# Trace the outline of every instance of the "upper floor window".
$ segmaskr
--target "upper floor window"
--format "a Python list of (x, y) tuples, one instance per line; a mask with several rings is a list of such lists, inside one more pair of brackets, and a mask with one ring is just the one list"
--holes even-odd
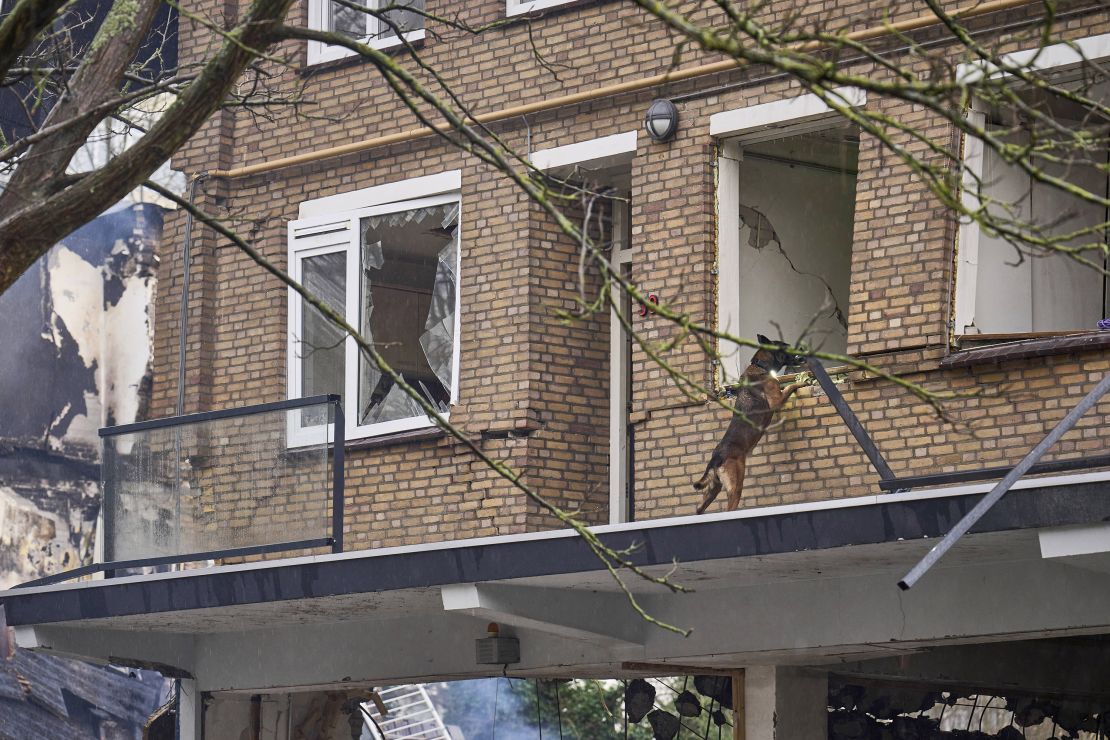
[[(980, 338), (1096, 330), (1098, 320), (1110, 316), (1110, 283), (1104, 275), (1069, 258), (1016, 239), (1009, 239), (971, 219), (961, 224), (958, 240), (954, 329), (956, 336)], [(1028, 110), (1020, 113), (974, 100), (968, 120), (1010, 144), (1032, 146), (1031, 161), (1038, 170), (1099, 195), (1109, 192), (1107, 128), (1098, 116), (1065, 99), (1030, 89), (1018, 89), (1016, 93)], [(1034, 178), (975, 137), (964, 138), (964, 200), (971, 209), (983, 204), (993, 217), (1043, 237), (1060, 239), (1061, 246), (1078, 247), (1102, 241), (1102, 228), (1110, 219), (1108, 210)], [(1051, 47), (1039, 52), (1034, 65), (1046, 70), (1053, 84), (1081, 87), (1084, 95), (1105, 105), (1110, 104), (1110, 83), (1095, 66), (1074, 64), (1080, 53), (1094, 61), (1093, 49), (1110, 36), (1078, 41), (1080, 49)], [(1091, 133), (1091, 144), (1080, 151), (1058, 133), (1067, 130)], [(1105, 267), (1105, 260), (1096, 249), (1083, 255)], [(1028, 111), (1036, 111), (1047, 118), (1039, 121)]]
[(570, 4), (578, 0), (507, 0), (507, 15), (511, 16), (516, 15), (522, 15), (530, 12), (542, 10), (549, 8)]
[[(844, 353), (847, 345), (847, 320), (855, 213), (859, 131), (814, 95), (805, 95), (712, 116), (711, 133), (724, 137), (718, 166), (718, 321), (721, 329), (742, 338), (754, 338), (757, 334), (778, 335), (785, 341), (833, 353)], [(726, 385), (738, 380), (751, 352), (721, 343), (722, 380)], [(849, 104), (862, 104), (862, 97), (845, 89)]]
[[(383, 8), (397, 6), (385, 13), (390, 22), (386, 22), (373, 15), (333, 0), (309, 0), (309, 24), (311, 28), (344, 34), (376, 48), (387, 48), (402, 43), (393, 26), (403, 34), (405, 40), (412, 41), (424, 38), (424, 17), (420, 13), (405, 9), (425, 10), (425, 0), (355, 0), (355, 4), (361, 4), (371, 8)], [(344, 47), (309, 41), (308, 62), (314, 64), (351, 56), (355, 53)]]
[[(460, 203), (457, 191), (373, 205), (301, 219), (290, 224), (289, 241), (291, 274), (329, 307), (359, 329), (395, 372), (444, 415), (457, 396), (458, 350), (458, 238)], [(289, 397), (334, 393), (343, 395), (348, 438), (387, 434), (431, 425), (420, 405), (410, 397), (319, 310), (292, 293), (289, 317)], [(301, 428), (317, 426), (325, 421), (304, 414), (300, 421)], [(364, 203), (385, 197), (379, 188), (371, 188)]]

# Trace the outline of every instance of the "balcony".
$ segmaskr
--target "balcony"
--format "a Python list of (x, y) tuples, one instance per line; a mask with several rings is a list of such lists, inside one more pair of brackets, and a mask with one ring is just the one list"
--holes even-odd
[[(898, 580), (973, 512), (996, 483), (967, 483), (988, 473), (962, 473), (963, 479), (914, 483), (959, 485), (750, 509), (595, 527), (597, 538), (655, 576), (667, 575), (692, 591), (675, 594), (627, 573), (619, 585), (588, 545), (571, 530), (531, 532), (343, 552), (342, 410), (336, 398), (320, 397), (148, 422), (104, 430), (104, 562), (48, 577), (55, 582), (104, 571), (114, 577), (78, 583), (38, 583), (0, 593), (0, 602), (21, 646), (126, 665), (149, 667), (189, 681), (198, 692), (260, 692), (280, 688), (377, 686), (505, 673), (523, 677), (618, 676), (775, 663), (806, 665), (897, 659), (910, 652), (973, 643), (1110, 633), (1110, 538), (1110, 475), (1100, 474), (1024, 478), (956, 542), (939, 566), (910, 591), (899, 591)], [(494, 620), (521, 640), (520, 662), (493, 666), (475, 660), (475, 644)], [(625, 587), (654, 618), (695, 631), (684, 637), (649, 626), (629, 605)], [(1032, 592), (1048, 608), (998, 608)], [(317, 554), (253, 562), (227, 562), (276, 551), (298, 556), (306, 549)], [(201, 564), (167, 573), (122, 573), (143, 566)]]
[(343, 550), (343, 413), (338, 396), (318, 396), (241, 408), (177, 416), (102, 429), (103, 561), (52, 575), (23, 585), (43, 585), (102, 572), (109, 577), (140, 568), (197, 564), (263, 554), (329, 548), (335, 553)]

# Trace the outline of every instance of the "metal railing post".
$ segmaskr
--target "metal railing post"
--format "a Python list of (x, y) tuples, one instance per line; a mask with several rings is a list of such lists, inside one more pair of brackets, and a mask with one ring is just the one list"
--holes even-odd
[(101, 534), (103, 541), (101, 551), (104, 562), (111, 562), (114, 558), (114, 551), (113, 547), (115, 535), (114, 521), (111, 515), (114, 502), (114, 490), (108, 486), (105, 471), (113, 469), (116, 464), (116, 446), (114, 438), (101, 438), (100, 473), (101, 507), (101, 521), (103, 522)]
[(907, 574), (898, 584), (901, 589), (908, 590), (978, 521), (1063, 435), (1073, 428), (1083, 414), (1094, 406), (1110, 389), (1110, 374), (1107, 374), (1031, 451), (942, 538)]

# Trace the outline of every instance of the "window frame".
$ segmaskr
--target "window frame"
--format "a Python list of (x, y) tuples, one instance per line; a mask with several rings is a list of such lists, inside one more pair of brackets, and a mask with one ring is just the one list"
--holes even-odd
[[(742, 161), (742, 146), (821, 130), (828, 127), (829, 122), (842, 120), (843, 116), (814, 93), (803, 93), (759, 104), (719, 112), (710, 116), (710, 135), (717, 139), (716, 195), (717, 219), (716, 286), (717, 308), (716, 325), (719, 331), (732, 332), (739, 324), (741, 298), (738, 283), (720, 280), (721, 275), (740, 274), (740, 169)], [(745, 368), (740, 347), (717, 339), (718, 358), (714, 380), (719, 390), (738, 381)], [(862, 108), (867, 102), (866, 91), (851, 87), (842, 87), (827, 91), (847, 108)]]
[[(374, 16), (367, 14), (367, 34), (357, 40), (375, 49), (388, 49), (400, 46), (405, 42), (411, 43), (422, 40), (426, 37), (425, 28), (416, 29), (405, 33), (400, 37), (375, 38), (378, 29), (371, 31), (371, 25), (381, 23)], [(308, 40), (307, 61), (309, 65), (321, 64), (356, 56), (356, 52), (345, 47), (312, 40)], [(309, 0), (308, 15), (308, 27), (315, 30), (331, 31), (331, 17), (328, 11), (332, 0)]]
[[(337, 225), (345, 220), (336, 216), (320, 216), (310, 219), (300, 219), (289, 224), (288, 233), (288, 272), (294, 280), (303, 285), (303, 260), (317, 256), (349, 251), (349, 236), (337, 241), (327, 238), (338, 231), (350, 229), (350, 221), (341, 230)], [(299, 336), (303, 333), (303, 298), (290, 287), (288, 291), (288, 311), (286, 323), (287, 355), (287, 380), (286, 399), (302, 398), (303, 371)], [(299, 411), (287, 414), (287, 446), (292, 447), (303, 447), (320, 443), (320, 425), (301, 426)], [(326, 440), (334, 440), (333, 424), (329, 423)], [(316, 232), (297, 237), (296, 229), (309, 230)], [(310, 240), (315, 243), (301, 246), (297, 245), (297, 240)], [(345, 425), (345, 432), (349, 433), (350, 423)], [(346, 364), (344, 370), (344, 381), (346, 384)], [(352, 341), (348, 336), (344, 343)], [(346, 363), (346, 348), (343, 359)]]
[[(460, 331), (460, 294), (458, 283), (460, 262), (461, 200), (458, 193), (448, 193), (369, 207), (351, 212), (350, 218), (353, 225), (347, 259), (347, 285), (355, 287), (346, 291), (346, 315), (349, 322), (358, 329), (360, 322), (361, 279), (359, 273), (361, 243), (359, 222), (362, 218), (453, 203), (460, 203), (459, 219), (456, 228), (456, 248), (455, 273), (456, 285), (453, 336), (452, 379), (449, 404), (454, 405), (458, 399), (458, 382)], [(346, 345), (344, 399), (352, 399), (356, 402), (345, 401), (351, 412), (345, 408), (349, 438), (375, 437), (434, 426), (434, 422), (427, 416), (415, 416), (402, 419), (363, 425), (357, 424), (359, 349), (349, 336)], [(449, 411), (441, 414), (449, 419)]]
[[(631, 514), (632, 498), (628, 489), (630, 460), (628, 452), (629, 413), (632, 390), (630, 337), (619, 318), (615, 307), (610, 308), (610, 341), (608, 385), (609, 402), (609, 524), (627, 523)], [(535, 151), (529, 157), (534, 168), (557, 177), (573, 177), (578, 169), (595, 170), (610, 168), (627, 168), (631, 180), (632, 163), (637, 153), (639, 130), (635, 129), (592, 139)], [(613, 213), (614, 247), (610, 260), (614, 267), (630, 275), (633, 262), (633, 249), (631, 241), (631, 210), (628, 203), (617, 201)], [(623, 291), (619, 297), (626, 319), (632, 316), (631, 302)]]
[(581, 0), (506, 0), (506, 16), (510, 17), (524, 15), (537, 11), (575, 4)]
[[(977, 221), (960, 218), (954, 246), (955, 269), (952, 279), (952, 313), (948, 329), (950, 342), (955, 345), (980, 338), (995, 341), (1016, 341), (1041, 336), (1063, 336), (1080, 330), (1063, 330), (1049, 332), (965, 333), (966, 327), (974, 324), (978, 284), (978, 269), (981, 228)], [(1003, 63), (1010, 66), (1024, 65), (1033, 70), (1063, 75), (1085, 62), (1096, 64), (1110, 59), (1110, 32), (1038, 48), (1020, 50), (1002, 56)], [(972, 210), (978, 206), (978, 199), (974, 193), (976, 178), (982, 175), (984, 163), (983, 141), (960, 132), (961, 178), (961, 204)], [(995, 65), (981, 61), (957, 66), (957, 80), (970, 83), (985, 76), (1000, 77), (1009, 75)], [(982, 129), (986, 124), (986, 114), (973, 99), (964, 115), (973, 124)]]
[[(300, 283), (303, 259), (324, 254), (342, 252), (346, 255), (344, 316), (352, 326), (359, 327), (360, 321), (361, 279), (359, 273), (361, 245), (360, 222), (361, 218), (452, 203), (459, 204), (456, 238), (452, 374), (449, 403), (452, 407), (458, 402), (461, 335), (461, 279), (463, 218), (461, 190), (458, 186), (459, 172), (396, 183), (396, 187), (377, 187), (302, 203), (301, 211), (314, 211), (318, 214), (290, 222), (288, 234), (288, 263), (291, 276)], [(380, 437), (413, 430), (432, 428), (436, 424), (426, 415), (369, 424), (358, 424), (359, 348), (352, 337), (344, 339), (344, 383), (345, 439), (350, 440)], [(303, 379), (299, 335), (304, 321), (301, 296), (290, 288), (287, 324), (287, 398), (301, 398)], [(288, 439), (291, 447), (318, 443), (320, 438), (319, 426), (300, 427), (296, 415), (291, 417)], [(337, 200), (346, 205), (361, 203), (360, 207), (329, 213), (320, 211)], [(335, 234), (326, 244), (298, 244), (298, 240), (329, 236)], [(321, 233), (298, 237), (297, 233), (319, 229)], [(405, 197), (398, 199), (388, 197), (389, 192)], [(456, 187), (443, 189), (445, 183)], [(450, 418), (449, 410), (441, 415)]]

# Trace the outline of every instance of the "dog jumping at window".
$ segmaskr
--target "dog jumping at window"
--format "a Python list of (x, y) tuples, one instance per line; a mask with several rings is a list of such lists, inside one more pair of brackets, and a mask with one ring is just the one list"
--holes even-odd
[(774, 346), (774, 350), (759, 347), (743, 374), (741, 384), (733, 401), (736, 411), (722, 439), (715, 449), (703, 475), (694, 485), (695, 490), (703, 491), (703, 499), (697, 510), (698, 515), (703, 513), (723, 489), (727, 495), (727, 508), (731, 511), (739, 507), (745, 473), (747, 457), (770, 425), (775, 415), (793, 393), (809, 383), (802, 381), (794, 383), (782, 389), (776, 377), (788, 368), (800, 366), (804, 358), (790, 353), (785, 343), (772, 341), (761, 335), (756, 335), (760, 344)]

